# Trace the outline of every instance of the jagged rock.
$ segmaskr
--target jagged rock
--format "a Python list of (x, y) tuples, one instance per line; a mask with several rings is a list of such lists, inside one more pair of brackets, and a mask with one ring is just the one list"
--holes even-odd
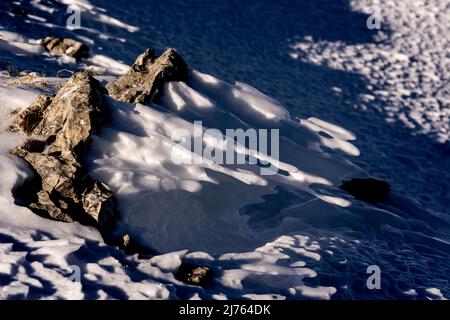
[(15, 7), (10, 10), (10, 11), (12, 14), (21, 16), (22, 17), (27, 17), (32, 12), (29, 9), (20, 7)]
[(17, 115), (9, 127), (9, 130), (15, 132), (22, 130), (27, 134), (31, 134), (34, 129), (38, 123), (42, 120), (42, 115), (45, 110), (52, 101), (52, 97), (46, 95), (40, 94), (29, 107), (24, 110)]
[(46, 142), (45, 141), (29, 139), (24, 143), (23, 148), (26, 150), (32, 153), (39, 153), (45, 150), (46, 146)]
[(179, 54), (173, 49), (168, 49), (161, 55), (157, 57), (152, 49), (148, 49), (138, 57), (127, 74), (120, 77), (107, 86), (107, 90), (112, 97), (123, 102), (138, 103), (146, 103), (151, 102), (158, 90), (160, 90), (164, 82), (173, 81), (186, 81), (188, 74), (188, 68), (186, 64)]
[(387, 182), (371, 178), (364, 179), (354, 178), (349, 181), (345, 181), (340, 188), (348, 192), (352, 195), (357, 199), (370, 203), (374, 203), (379, 202), (384, 200), (388, 197), (390, 190), (390, 186)]
[(212, 277), (212, 273), (210, 268), (203, 266), (187, 264), (181, 264), (177, 273), (176, 278), (180, 281), (190, 284), (199, 286), (204, 287), (208, 284)]
[(132, 255), (137, 254), (145, 256), (151, 256), (156, 254), (156, 251), (149, 248), (140, 244), (133, 239), (129, 234), (125, 234), (121, 239), (120, 243), (117, 245), (128, 255)]
[(115, 218), (115, 213), (116, 207), (114, 195), (110, 188), (103, 183), (96, 181), (84, 191), (82, 195), (82, 201), (84, 210), (97, 221), (98, 221), (99, 225), (107, 227), (113, 225)]
[(46, 50), (57, 56), (66, 55), (73, 57), (77, 59), (82, 58), (87, 58), (89, 55), (89, 48), (84, 44), (75, 40), (68, 38), (48, 37), (42, 40), (41, 39), (41, 43), (46, 49)]
[(99, 82), (87, 73), (81, 72), (72, 76), (64, 86), (60, 88), (54, 97), (38, 96), (31, 106), (17, 115), (10, 127), (12, 131), (22, 130), (30, 136), (24, 144), (13, 149), (11, 153), (21, 157), (27, 161), (41, 178), (41, 189), (37, 193), (37, 201), (28, 206), (33, 209), (47, 212), (48, 216), (58, 220), (69, 222), (75, 220), (88, 223), (93, 223), (102, 229), (108, 228), (114, 220), (116, 212), (116, 207), (113, 192), (105, 185), (88, 177), (82, 165), (81, 159), (90, 136), (100, 128), (104, 114), (104, 107), (102, 101), (102, 97), (106, 92)]

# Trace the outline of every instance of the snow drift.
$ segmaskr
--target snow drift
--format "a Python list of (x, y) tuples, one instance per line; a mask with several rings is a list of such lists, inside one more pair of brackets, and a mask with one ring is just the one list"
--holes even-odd
[[(309, 87), (306, 78), (294, 77), (289, 67), (294, 64), (281, 59), (274, 62), (277, 71), (279, 96), (292, 98), (289, 107), (252, 87), (267, 87), (257, 68), (241, 73), (256, 80), (250, 84), (224, 81), (191, 68), (187, 82), (171, 82), (164, 86), (158, 99), (151, 104), (128, 104), (109, 98), (110, 122), (93, 138), (90, 151), (84, 159), (93, 178), (109, 183), (117, 196), (121, 218), (117, 227), (160, 252), (148, 260), (126, 255), (117, 248), (105, 245), (97, 230), (75, 223), (69, 224), (43, 219), (17, 204), (12, 192), (34, 174), (22, 160), (9, 154), (10, 149), (23, 142), (24, 136), (6, 132), (14, 113), (27, 107), (41, 90), (52, 94), (65, 79), (34, 77), (32, 81), (2, 72), (0, 76), (0, 248), (0, 299), (24, 298), (33, 299), (259, 299), (389, 299), (440, 299), (449, 297), (450, 251), (449, 218), (446, 212), (424, 208), (405, 194), (413, 195), (419, 189), (403, 190), (393, 187), (389, 200), (373, 205), (362, 203), (339, 188), (343, 180), (371, 175), (359, 166), (368, 167), (384, 155), (369, 138), (375, 116), (355, 117), (355, 111), (338, 110), (347, 96), (336, 102), (336, 96), (325, 97), (329, 91), (307, 93), (315, 99), (299, 99)], [(119, 5), (103, 9), (84, 1), (62, 1), (66, 3), (79, 2), (88, 18), (77, 39), (94, 46), (91, 57), (81, 62), (65, 57), (51, 57), (37, 42), (36, 29), (65, 31), (52, 20), (57, 16), (50, 11), (66, 9), (60, 3), (33, 1), (28, 6), (35, 17), (41, 15), (45, 21), (31, 19), (24, 28), (13, 14), (5, 16), (0, 33), (1, 56), (6, 62), (27, 68), (55, 71), (63, 67), (84, 67), (110, 75), (123, 74), (128, 68), (120, 59), (131, 61), (139, 51), (136, 44), (146, 42), (153, 33), (155, 27), (136, 14), (137, 28), (106, 15), (124, 9)], [(217, 129), (223, 134), (228, 129), (278, 129), (280, 134), (279, 159), (264, 158), (277, 164), (279, 171), (276, 175), (260, 176), (260, 166), (248, 163), (243, 165), (221, 165), (204, 158), (201, 164), (178, 165), (173, 162), (171, 148), (180, 144), (171, 135), (177, 128), (192, 131), (193, 122), (201, 120), (205, 129)], [(187, 285), (175, 279), (175, 275), (182, 261), (196, 263), (211, 267), (214, 277), (206, 288)], [(208, 46), (199, 47), (181, 32), (185, 47), (203, 52), (190, 67), (211, 70), (206, 67), (213, 57)], [(368, 266), (380, 266), (381, 274), (381, 290), (369, 290), (366, 284)], [(256, 62), (244, 60), (234, 64), (223, 58), (217, 60), (215, 70), (230, 62), (229, 72)], [(376, 136), (381, 145), (393, 146), (397, 132), (390, 129), (389, 134)], [(345, 127), (323, 120), (337, 112), (342, 119), (351, 119)], [(258, 37), (279, 40), (285, 33), (271, 30)], [(445, 159), (431, 173), (432, 177), (444, 177)], [(280, 10), (272, 13), (283, 19), (298, 21), (297, 17)], [(274, 45), (262, 53), (272, 57), (280, 50)], [(353, 84), (345, 77), (339, 83), (347, 92)], [(81, 281), (71, 281), (69, 277), (78, 268)], [(440, 155), (427, 145), (425, 149), (435, 160)], [(315, 117), (296, 117), (303, 108)], [(305, 72), (325, 74), (322, 69), (305, 68)], [(393, 147), (389, 154), (403, 159), (400, 151)], [(105, 85), (115, 79), (110, 76), (99, 76)], [(370, 44), (366, 57), (370, 57), (378, 46)], [(202, 146), (211, 146), (215, 142), (203, 137)], [(197, 156), (190, 150), (182, 150), (187, 158)], [(344, 59), (345, 66), (354, 67), (352, 60)], [(236, 21), (243, 31), (248, 27), (244, 22)], [(419, 158), (407, 160), (414, 164), (428, 157)], [(363, 60), (355, 70), (370, 65)], [(377, 133), (386, 131), (377, 121)], [(401, 173), (415, 175), (413, 168)], [(396, 174), (396, 166), (387, 172)], [(197, 34), (195, 42), (204, 39)], [(201, 68), (196, 64), (205, 61)]]

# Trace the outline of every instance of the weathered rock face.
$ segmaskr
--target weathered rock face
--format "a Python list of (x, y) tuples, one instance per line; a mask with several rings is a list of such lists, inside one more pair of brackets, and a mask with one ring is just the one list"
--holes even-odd
[(196, 265), (185, 264), (181, 264), (177, 273), (176, 278), (180, 281), (190, 284), (204, 287), (208, 284), (212, 277), (212, 272), (208, 267)]
[(89, 49), (86, 45), (79, 42), (75, 40), (68, 38), (47, 37), (41, 41), (41, 45), (43, 45), (46, 49), (48, 51), (57, 56), (66, 55), (73, 57), (77, 59), (82, 58), (87, 58), (89, 55)]
[(387, 182), (371, 178), (365, 179), (354, 178), (349, 181), (345, 181), (340, 188), (348, 192), (356, 198), (356, 199), (364, 201), (372, 204), (378, 202), (385, 200), (389, 195), (390, 190), (390, 186)]
[(114, 220), (116, 212), (116, 206), (113, 193), (107, 186), (98, 181), (94, 181), (88, 176), (83, 168), (81, 159), (90, 136), (100, 128), (104, 112), (102, 97), (106, 92), (99, 82), (87, 73), (81, 72), (72, 76), (64, 86), (60, 88), (54, 97), (50, 97), (42, 95), (38, 96), (31, 106), (17, 115), (10, 126), (11, 131), (23, 130), (29, 136), (23, 145), (13, 149), (11, 153), (21, 157), (27, 161), (41, 178), (42, 189), (38, 191), (33, 203), (29, 207), (44, 213), (55, 219), (69, 222), (75, 220), (96, 225), (101, 229), (107, 228)]
[(160, 90), (164, 82), (173, 81), (185, 81), (188, 75), (188, 68), (186, 64), (179, 54), (173, 49), (166, 50), (161, 56), (157, 57), (152, 49), (148, 49), (139, 56), (127, 74), (119, 78), (106, 87), (112, 97), (123, 102), (136, 103), (147, 103), (151, 101), (158, 90)]

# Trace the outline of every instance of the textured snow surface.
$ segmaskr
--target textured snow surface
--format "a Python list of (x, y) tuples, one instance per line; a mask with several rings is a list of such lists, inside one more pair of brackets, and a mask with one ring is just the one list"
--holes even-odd
[[(376, 32), (365, 29), (369, 1), (195, 1), (187, 3), (179, 1), (113, 1), (22, 1), (29, 12), (26, 18), (3, 12), (0, 24), (0, 69), (44, 71), (52, 77), (59, 69), (80, 67), (74, 60), (54, 57), (42, 51), (36, 40), (48, 35), (71, 36), (88, 43), (94, 56), (80, 64), (106, 76), (101, 78), (105, 83), (124, 71), (147, 46), (177, 48), (192, 68), (188, 83), (167, 83), (157, 104), (133, 106), (108, 99), (112, 120), (95, 138), (86, 160), (93, 176), (111, 185), (118, 197), (122, 218), (118, 226), (162, 254), (143, 261), (104, 244), (96, 230), (76, 224), (65, 224), (42, 219), (25, 208), (15, 205), (12, 191), (33, 174), (24, 162), (7, 152), (25, 137), (5, 131), (14, 111), (27, 107), (41, 89), (52, 93), (62, 80), (49, 77), (32, 80), (48, 82), (44, 89), (1, 73), (0, 83), (0, 298), (141, 299), (262, 299), (338, 299), (363, 298), (441, 299), (450, 297), (449, 126), (449, 6), (448, 1), (386, 1), (381, 5), (383, 30)], [(221, 166), (207, 162), (200, 165), (176, 165), (170, 160), (171, 134), (176, 128), (190, 128), (197, 119), (207, 128), (263, 128), (280, 130), (280, 174), (262, 177), (256, 165)], [(342, 178), (376, 175), (392, 183), (393, 193), (389, 200), (375, 207), (359, 202), (337, 188)], [(204, 289), (180, 283), (173, 276), (182, 260), (210, 266), (215, 274), (212, 283)], [(66, 7), (76, 2), (82, 9), (82, 29), (73, 31), (65, 29)], [(382, 273), (381, 290), (367, 290), (367, 266), (378, 265)], [(70, 282), (70, 265), (81, 269), (81, 282)], [(8, 9), (15, 4), (1, 2), (0, 9)]]

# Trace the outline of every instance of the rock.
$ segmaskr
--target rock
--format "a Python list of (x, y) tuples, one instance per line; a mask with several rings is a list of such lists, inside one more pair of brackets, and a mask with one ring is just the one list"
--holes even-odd
[(114, 224), (116, 216), (116, 205), (114, 195), (111, 189), (106, 185), (98, 181), (94, 181), (82, 194), (82, 202), (84, 210), (100, 224), (104, 228), (110, 227)]
[(22, 17), (27, 17), (32, 12), (29, 9), (20, 7), (15, 7), (10, 10), (10, 11), (12, 14), (21, 16)]
[(202, 266), (197, 265), (185, 264), (181, 264), (178, 271), (176, 275), (176, 279), (185, 283), (199, 286), (204, 287), (208, 284), (212, 277), (212, 273), (210, 268)]
[(89, 55), (89, 48), (84, 44), (75, 40), (68, 38), (48, 37), (40, 41), (42, 46), (43, 45), (46, 50), (57, 56), (66, 55), (73, 57), (77, 59), (83, 58), (87, 58)]
[(46, 212), (49, 217), (57, 220), (69, 222), (76, 220), (84, 223), (97, 225), (101, 229), (107, 229), (115, 219), (116, 213), (116, 206), (113, 192), (105, 184), (93, 180), (86, 174), (81, 161), (86, 146), (91, 135), (100, 129), (104, 115), (103, 96), (106, 92), (99, 82), (87, 73), (81, 72), (72, 76), (64, 86), (60, 88), (54, 97), (38, 96), (31, 106), (17, 115), (10, 126), (11, 130), (16, 131), (20, 129), (27, 133), (29, 137), (24, 144), (13, 149), (11, 153), (21, 157), (29, 163), (41, 179), (41, 188), (37, 193), (36, 202), (28, 204), (30, 208)]
[(156, 254), (156, 251), (152, 249), (142, 245), (135, 241), (129, 234), (125, 234), (121, 239), (120, 243), (117, 245), (128, 255), (132, 255), (137, 254), (145, 256), (152, 256)]
[(148, 49), (138, 57), (127, 74), (120, 77), (107, 86), (107, 90), (112, 97), (123, 102), (136, 103), (150, 103), (159, 89), (160, 90), (164, 82), (173, 81), (186, 81), (188, 74), (188, 68), (186, 64), (179, 54), (173, 49), (168, 49), (161, 55), (157, 57), (152, 49)]
[(46, 143), (45, 141), (29, 139), (24, 143), (23, 148), (27, 151), (28, 151), (32, 153), (39, 153), (44, 151), (46, 147)]
[(29, 107), (24, 110), (17, 115), (9, 127), (9, 130), (15, 132), (22, 130), (27, 134), (31, 134), (34, 129), (37, 125), (42, 119), (42, 115), (45, 110), (52, 101), (52, 97), (40, 94)]
[(372, 204), (378, 202), (385, 200), (388, 196), (390, 191), (390, 186), (387, 182), (371, 178), (364, 179), (354, 178), (349, 181), (345, 181), (340, 188), (348, 192), (356, 198), (356, 199), (364, 201)]

